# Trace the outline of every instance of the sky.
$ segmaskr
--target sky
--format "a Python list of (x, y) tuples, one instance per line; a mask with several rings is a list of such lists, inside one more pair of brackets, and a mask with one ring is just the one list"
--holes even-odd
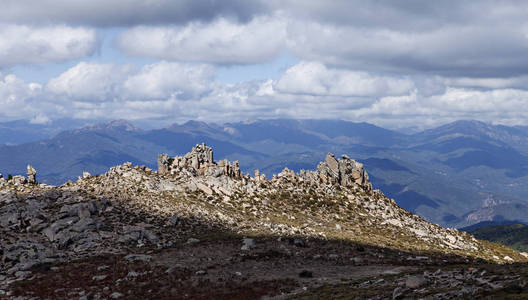
[(283, 0), (250, 1), (246, 0), (90, 0), (3, 0), (0, 15), (0, 122), (23, 119), (39, 124), (65, 118), (95, 120), (125, 119), (155, 126), (194, 120), (220, 123), (273, 118), (291, 118), (340, 119), (358, 122), (367, 122), (394, 129), (412, 128), (423, 129), (462, 119), (472, 119), (497, 124), (528, 126), (528, 1), (423, 1)]

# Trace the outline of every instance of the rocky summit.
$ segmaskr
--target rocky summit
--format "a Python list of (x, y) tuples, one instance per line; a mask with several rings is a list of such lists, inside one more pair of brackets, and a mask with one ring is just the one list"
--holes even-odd
[(315, 170), (303, 170), (297, 173), (287, 169), (268, 178), (256, 169), (253, 176), (241, 172), (238, 161), (214, 160), (213, 149), (204, 144), (198, 144), (186, 155), (173, 157), (163, 154), (158, 156), (158, 171), (128, 163), (110, 168), (106, 173), (95, 176), (85, 173), (78, 180), (58, 187), (37, 183), (37, 170), (28, 165), (27, 176), (0, 177), (0, 299), (188, 299), (239, 299), (274, 298), (278, 299), (349, 298), (395, 299), (406, 298), (446, 299), (528, 293), (526, 283), (528, 255), (500, 245), (478, 240), (466, 233), (440, 227), (404, 210), (380, 191), (373, 189), (363, 165), (344, 155), (339, 159), (329, 153)]

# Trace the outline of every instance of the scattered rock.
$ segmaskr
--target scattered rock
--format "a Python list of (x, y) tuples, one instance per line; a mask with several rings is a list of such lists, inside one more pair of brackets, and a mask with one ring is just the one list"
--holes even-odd
[(115, 292), (111, 294), (110, 297), (112, 299), (117, 299), (121, 298), (125, 296), (124, 294), (117, 292)]
[(399, 287), (396, 287), (393, 291), (392, 295), (392, 299), (394, 300), (399, 299), (401, 299), (401, 295), (402, 296), (404, 291), (403, 288)]
[(361, 257), (353, 257), (352, 259), (355, 265), (359, 265), (363, 262), (362, 261)]
[(304, 247), (306, 246), (305, 242), (301, 239), (297, 238), (293, 239), (290, 239), (290, 244), (292, 244), (297, 247)]
[(92, 280), (97, 281), (101, 281), (107, 278), (109, 276), (105, 275), (96, 275), (98, 276), (94, 276), (93, 275)]
[(195, 244), (200, 242), (200, 240), (195, 238), (192, 238), (192, 237), (188, 239), (186, 243), (187, 244)]
[(243, 247), (242, 245), (241, 250), (248, 250), (252, 249), (256, 247), (256, 243), (254, 239), (248, 238), (244, 238), (242, 242), (243, 242)]
[(428, 283), (428, 281), (423, 275), (419, 275), (417, 276), (410, 276), (406, 278), (405, 284), (407, 288), (411, 288), (413, 289), (418, 288)]
[(127, 275), (126, 277), (134, 278), (139, 276), (139, 275), (138, 273), (134, 271), (130, 271)]
[(177, 213), (176, 213), (172, 215), (167, 222), (168, 225), (171, 226), (176, 226), (179, 222), (179, 218)]
[(127, 261), (134, 262), (140, 261), (143, 262), (149, 262), (152, 258), (153, 257), (149, 255), (139, 254), (130, 254), (124, 257)]
[(107, 270), (111, 267), (107, 265), (101, 265), (103, 266), (98, 266), (97, 269), (97, 271), (102, 271)]

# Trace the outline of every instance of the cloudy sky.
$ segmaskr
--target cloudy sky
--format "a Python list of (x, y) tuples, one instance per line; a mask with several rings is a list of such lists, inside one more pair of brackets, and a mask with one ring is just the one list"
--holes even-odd
[(191, 119), (218, 122), (284, 117), (303, 118), (336, 118), (354, 121), (365, 121), (391, 128), (425, 128), (460, 119), (473, 119), (502, 124), (528, 124), (528, 3), (524, 1), (428, 1), (274, 0), (258, 1), (236, 0), (89, 0), (3, 0), (0, 12), (0, 121), (27, 119), (35, 123), (44, 123), (61, 118), (104, 120), (121, 118), (162, 125)]

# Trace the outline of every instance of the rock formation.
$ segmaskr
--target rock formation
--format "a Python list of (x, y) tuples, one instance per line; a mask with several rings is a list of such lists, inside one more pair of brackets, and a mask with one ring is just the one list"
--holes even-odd
[(339, 184), (343, 186), (350, 186), (355, 184), (371, 188), (367, 172), (364, 169), (362, 164), (351, 159), (347, 155), (343, 155), (341, 160), (337, 160), (333, 154), (329, 153), (326, 157), (324, 162), (320, 163), (317, 168), (318, 175), (323, 183)]
[(31, 165), (27, 165), (27, 178), (28, 176), (27, 182), (30, 184), (38, 184), (37, 179), (36, 181), (36, 176), (37, 172), (36, 171)]
[(373, 190), (367, 173), (364, 169), (362, 164), (351, 159), (347, 155), (343, 155), (341, 160), (337, 160), (333, 154), (328, 153), (324, 162), (320, 162), (316, 170), (312, 171), (302, 170), (297, 175), (293, 171), (286, 168), (280, 173), (273, 177), (272, 181), (281, 179), (293, 182), (306, 182), (313, 185), (320, 186), (342, 186), (344, 187), (359, 186), (368, 191)]
[(184, 171), (186, 171), (197, 176), (200, 175), (212, 176), (217, 177), (221, 175), (225, 175), (234, 178), (241, 178), (243, 175), (239, 167), (239, 162), (234, 160), (233, 164), (226, 160), (222, 160), (217, 163), (214, 161), (212, 148), (202, 143), (192, 148), (192, 151), (182, 156), (170, 157), (166, 154), (162, 154), (158, 156), (158, 172), (161, 174), (175, 174)]
[[(301, 181), (318, 186), (323, 185), (360, 186), (370, 190), (372, 189), (367, 173), (364, 169), (362, 164), (351, 159), (347, 155), (343, 155), (341, 160), (336, 159), (334, 155), (329, 153), (324, 161), (320, 163), (315, 171), (302, 171), (298, 174), (287, 168), (272, 178), (271, 181), (281, 180), (285, 180), (293, 182)], [(213, 152), (212, 148), (202, 143), (192, 148), (192, 151), (182, 156), (170, 157), (166, 154), (162, 154), (158, 156), (158, 172), (161, 174), (178, 174), (185, 171), (195, 176), (210, 176), (217, 177), (223, 175), (233, 178), (241, 178), (250, 179), (248, 175), (244, 176), (240, 170), (238, 161), (231, 163), (227, 160), (223, 160), (216, 163), (213, 158)], [(266, 174), (260, 174), (260, 170), (255, 170), (253, 180), (256, 181), (266, 181)]]

